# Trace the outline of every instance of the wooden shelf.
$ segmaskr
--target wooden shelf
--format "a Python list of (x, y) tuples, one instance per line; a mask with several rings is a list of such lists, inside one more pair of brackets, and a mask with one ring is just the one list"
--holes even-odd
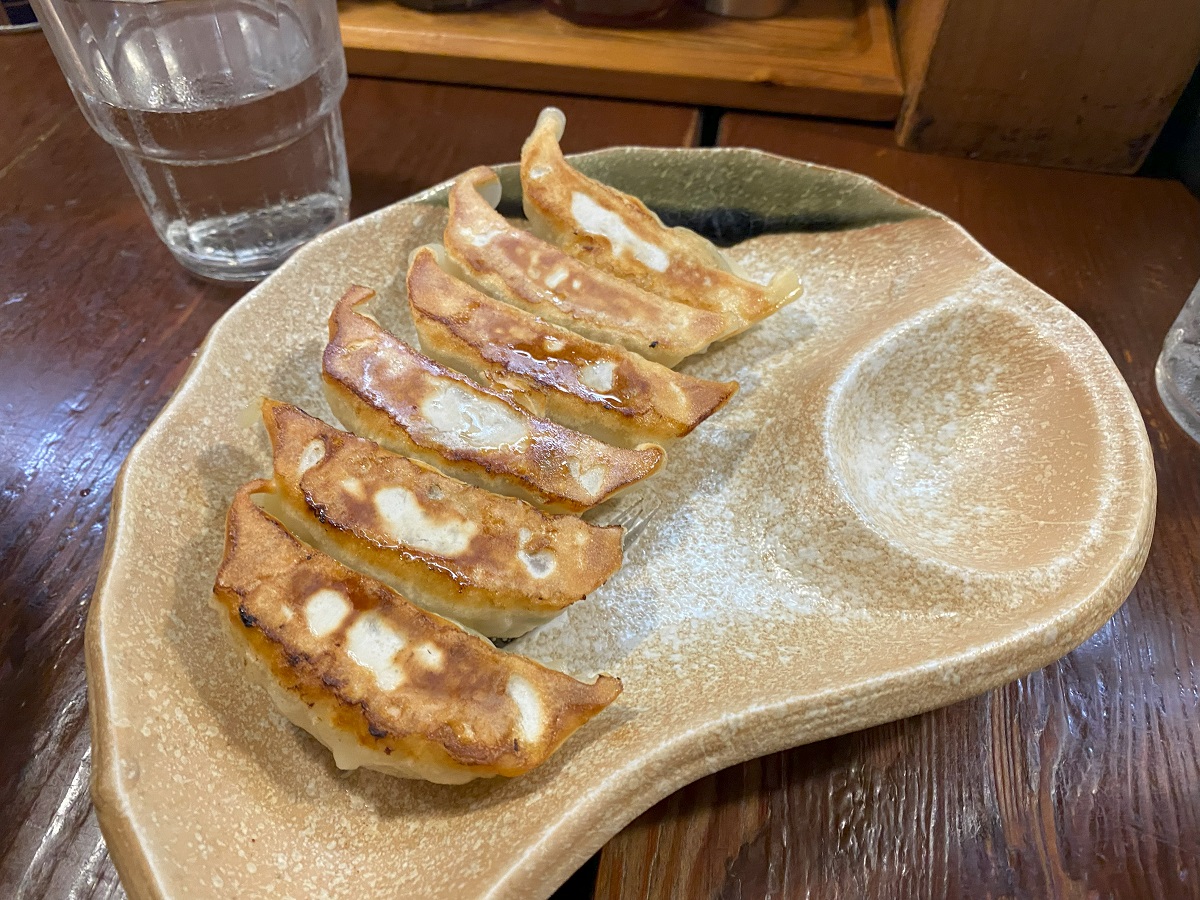
[(896, 118), (903, 90), (886, 0), (800, 0), (786, 16), (755, 21), (717, 17), (686, 4), (657, 26), (643, 29), (583, 28), (552, 15), (530, 0), (512, 0), (482, 11), (434, 14), (415, 11), (390, 0), (349, 0), (340, 5), (342, 32), (350, 71), (357, 74), (651, 100), (883, 121)]

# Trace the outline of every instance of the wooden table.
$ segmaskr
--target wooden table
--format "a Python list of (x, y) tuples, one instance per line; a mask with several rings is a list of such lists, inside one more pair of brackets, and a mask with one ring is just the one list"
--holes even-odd
[[(984, 697), (927, 715), (744, 764), (703, 780), (662, 802), (619, 835), (559, 893), (565, 896), (644, 897), (1200, 896), (1200, 681), (1192, 669), (1200, 649), (1195, 563), (1200, 553), (1200, 452), (1168, 419), (1154, 393), (1151, 371), (1161, 337), (1200, 271), (1200, 205), (1175, 183), (1037, 170), (912, 155), (894, 150), (888, 130), (727, 114), (719, 140), (747, 144), (864, 172), (961, 220), (999, 257), (1071, 306), (1097, 330), (1129, 380), (1148, 420), (1161, 483), (1158, 531), (1145, 575), (1121, 612), (1083, 647), (1052, 667)], [(99, 562), (112, 482), (124, 455), (169, 396), (208, 327), (243, 291), (196, 281), (181, 271), (155, 237), (112, 152), (89, 130), (37, 34), (0, 38), (0, 490), (0, 897), (105, 897), (122, 895), (91, 811), (81, 631)], [(688, 144), (699, 135), (697, 112), (685, 108), (353, 79), (343, 105), (357, 215), (475, 164), (513, 159), (535, 113), (548, 99), (564, 107), (572, 120), (565, 144), (570, 151), (613, 143)]]

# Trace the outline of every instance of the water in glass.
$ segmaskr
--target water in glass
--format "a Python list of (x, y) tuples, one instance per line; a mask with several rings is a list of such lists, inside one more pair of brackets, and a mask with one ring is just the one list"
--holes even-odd
[(116, 150), (159, 235), (183, 265), (200, 274), (224, 280), (253, 280), (266, 276), (302, 244), (348, 217), (349, 186), (338, 104), (347, 79), (333, 0), (42, 0), (59, 16), (63, 35), (55, 49), (63, 63), (62, 48), (75, 55), (78, 78), (62, 65), (91, 124)]

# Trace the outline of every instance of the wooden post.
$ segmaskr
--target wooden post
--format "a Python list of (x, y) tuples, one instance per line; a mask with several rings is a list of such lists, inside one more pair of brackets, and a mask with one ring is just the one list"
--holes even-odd
[(907, 90), (897, 128), (897, 143), (907, 148), (1031, 164), (1125, 173), (1137, 170), (1200, 59), (1200, 0), (900, 0), (897, 12), (898, 41)]

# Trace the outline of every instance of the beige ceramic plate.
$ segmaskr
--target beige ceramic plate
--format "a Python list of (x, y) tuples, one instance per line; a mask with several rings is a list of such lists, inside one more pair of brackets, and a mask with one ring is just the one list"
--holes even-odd
[[(331, 305), (351, 281), (381, 288), (380, 317), (403, 331), (397, 275), (412, 248), (440, 234), (444, 187), (350, 224), (313, 243), (231, 310), (214, 328), (179, 392), (129, 456), (116, 492), (106, 560), (92, 607), (87, 645), (94, 748), (94, 794), (102, 828), (126, 888), (134, 897), (544, 897), (648, 805), (694, 779), (744, 759), (926, 710), (984, 691), (1050, 662), (1081, 642), (1115, 611), (1131, 588), (1147, 553), (1156, 494), (1150, 451), (1138, 409), (1099, 341), (1073, 313), (993, 259), (956, 225), (854, 175), (744, 151), (612, 150), (579, 158), (579, 165), (685, 220), (720, 231), (767, 230), (733, 252), (755, 274), (794, 264), (808, 285), (802, 301), (683, 368), (706, 377), (739, 380), (742, 389), (728, 407), (672, 449), (666, 471), (601, 514), (631, 527), (625, 567), (606, 587), (511, 648), (582, 677), (603, 669), (623, 678), (626, 693), (532, 775), (451, 787), (399, 781), (371, 772), (340, 773), (323, 747), (273, 712), (263, 692), (247, 685), (206, 601), (221, 551), (223, 516), (236, 484), (269, 471), (265, 438), (245, 425), (245, 410), (264, 392), (326, 416), (317, 367)], [(508, 209), (517, 195), (511, 167), (506, 172)]]

